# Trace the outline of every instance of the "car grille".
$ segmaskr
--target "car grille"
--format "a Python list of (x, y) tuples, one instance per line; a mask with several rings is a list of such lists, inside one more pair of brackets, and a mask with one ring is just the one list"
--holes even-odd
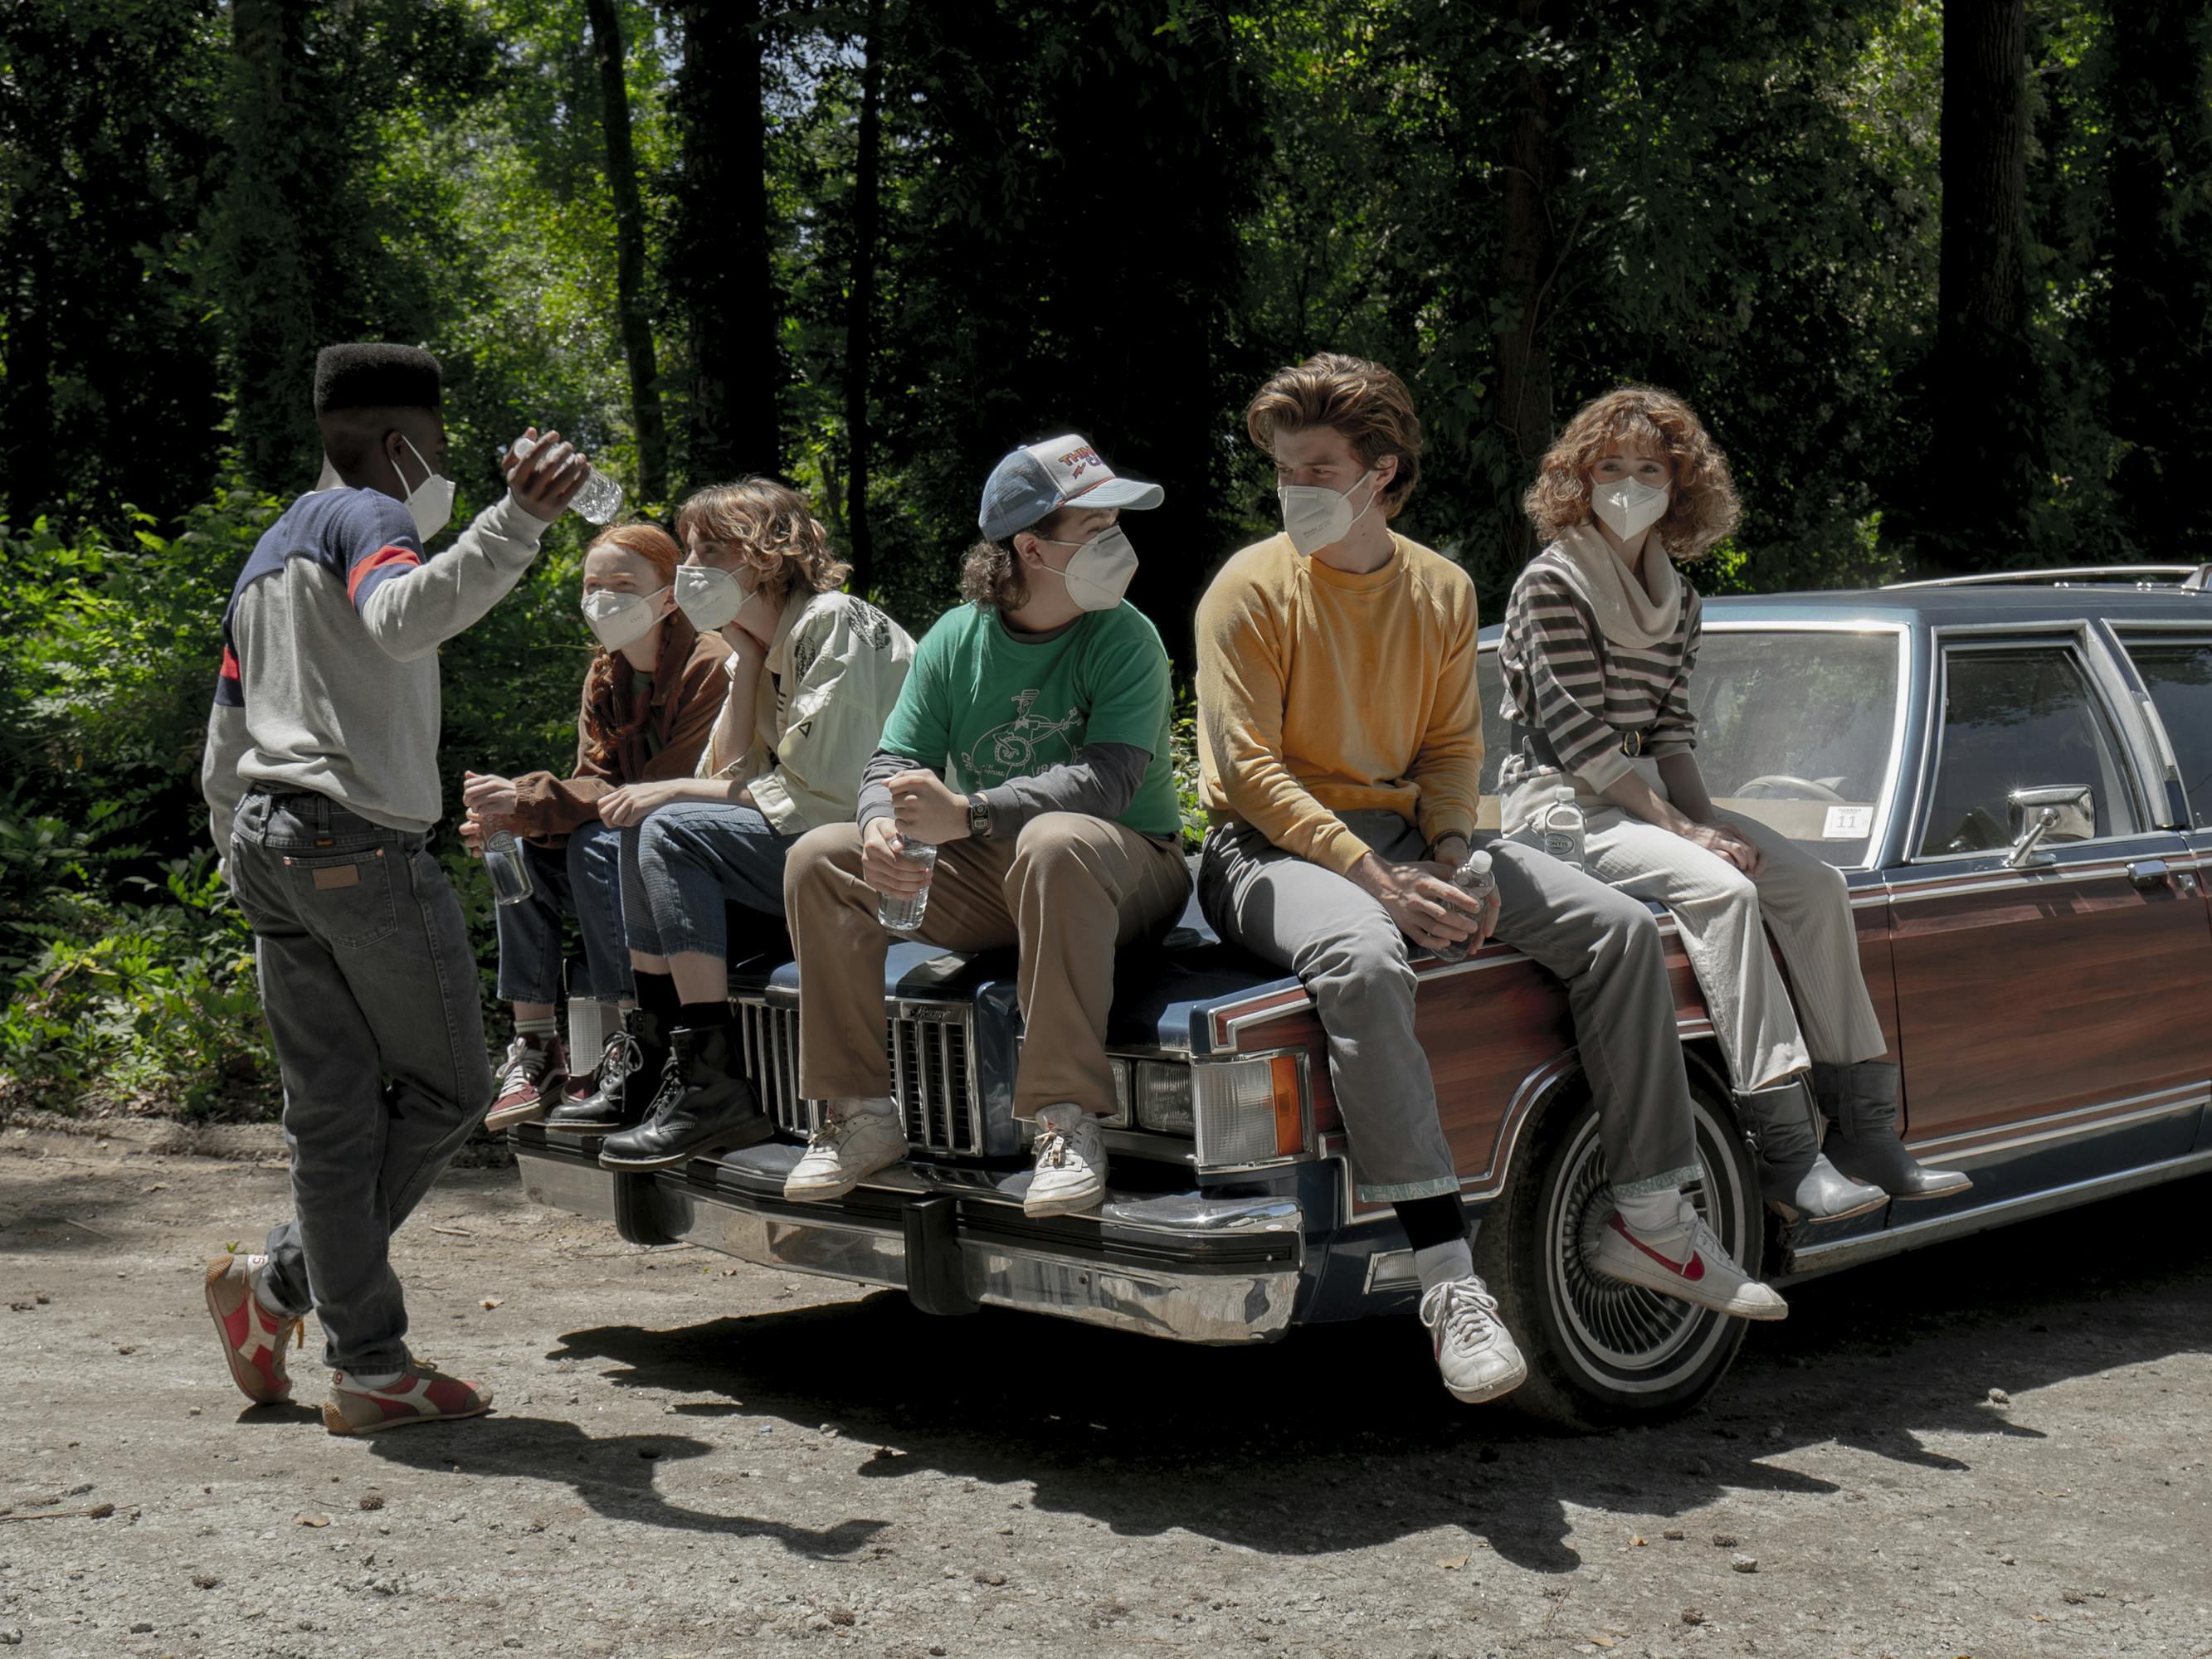
[[(970, 1030), (965, 1006), (950, 1003), (886, 1018), (885, 1047), (909, 1142), (920, 1148), (939, 1154), (979, 1155), (983, 1152), (981, 1116), (975, 1109)], [(813, 1121), (811, 1103), (800, 1097), (798, 1086), (798, 1013), (748, 998), (738, 1003), (746, 1069), (765, 1107), (782, 1129), (798, 1135), (808, 1133)]]

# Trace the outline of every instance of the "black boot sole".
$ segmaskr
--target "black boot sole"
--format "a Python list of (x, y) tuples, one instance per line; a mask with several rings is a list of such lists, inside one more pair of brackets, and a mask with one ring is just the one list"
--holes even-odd
[(603, 1151), (599, 1159), (602, 1168), (631, 1172), (644, 1171), (675, 1167), (718, 1151), (742, 1150), (770, 1139), (775, 1132), (775, 1121), (763, 1113), (755, 1121), (727, 1129), (718, 1129), (682, 1149), (661, 1154), (643, 1157), (615, 1155)]

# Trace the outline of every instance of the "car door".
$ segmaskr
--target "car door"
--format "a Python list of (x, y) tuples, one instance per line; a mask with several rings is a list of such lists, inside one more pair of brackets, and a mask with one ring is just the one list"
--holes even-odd
[[(2165, 989), (2203, 972), (2206, 922), (2200, 901), (2170, 879), (2186, 844), (2153, 802), (2121, 720), (2136, 718), (2119, 666), (2085, 625), (2027, 631), (1936, 630), (1929, 731), (1905, 863), (1887, 872), (1910, 1141), (1923, 1161), (1973, 1173), (1978, 1189), (1960, 1203), (1972, 1206), (2185, 1152), (2194, 1146), (2212, 1060), (2212, 1025), (2179, 1012)], [(2008, 796), (2013, 789), (2084, 784), (2095, 792), (2091, 833), (2045, 846), (2042, 861), (2014, 868)]]
[[(2209, 945), (2193, 983), (2178, 988), (2178, 1005), (2199, 1010), (2212, 1009), (2212, 623), (2168, 626), (2148, 625), (2120, 629), (2118, 636), (2136, 674), (2155, 722), (2154, 732), (2188, 852), (2176, 865), (2172, 878), (2184, 893), (2193, 890), (2205, 917)], [(2212, 1107), (2208, 1107), (2199, 1133), (2198, 1146), (2212, 1146)]]

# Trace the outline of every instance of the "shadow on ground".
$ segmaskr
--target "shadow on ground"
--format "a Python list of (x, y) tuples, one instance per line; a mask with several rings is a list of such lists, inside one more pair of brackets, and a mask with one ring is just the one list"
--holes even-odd
[[(862, 1475), (895, 1480), (932, 1471), (988, 1482), (1033, 1481), (1036, 1508), (1077, 1514), (1132, 1535), (1182, 1528), (1216, 1540), (1279, 1554), (1330, 1553), (1458, 1525), (1514, 1564), (1545, 1572), (1572, 1570), (1571, 1507), (1671, 1516), (1705, 1506), (1730, 1492), (1834, 1492), (1832, 1484), (1783, 1467), (1796, 1451), (1834, 1441), (1917, 1468), (1971, 1473), (1977, 1437), (2039, 1437), (2032, 1407), (1990, 1404), (1992, 1387), (2016, 1395), (2109, 1369), (2212, 1347), (2212, 1239), (2194, 1221), (2212, 1182), (2197, 1181), (1979, 1237), (1792, 1288), (1789, 1321), (1756, 1329), (1735, 1367), (1705, 1405), (1674, 1424), (1578, 1437), (1547, 1431), (1502, 1409), (1458, 1407), (1437, 1387), (1424, 1334), (1411, 1320), (1305, 1328), (1272, 1347), (1210, 1351), (1001, 1310), (934, 1320), (890, 1291), (854, 1304), (708, 1322), (664, 1332), (612, 1325), (571, 1332), (551, 1357), (609, 1363), (611, 1381), (704, 1397), (677, 1409), (707, 1420), (742, 1409), (811, 1429), (832, 1422), (847, 1439), (880, 1447)], [(453, 1447), (486, 1473), (541, 1474), (550, 1460), (541, 1426), (499, 1419), (513, 1431), (504, 1441)]]

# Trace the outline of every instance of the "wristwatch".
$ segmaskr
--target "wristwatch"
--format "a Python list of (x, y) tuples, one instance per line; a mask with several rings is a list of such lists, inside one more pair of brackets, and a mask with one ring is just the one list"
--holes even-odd
[(991, 818), (989, 808), (983, 794), (979, 792), (968, 796), (967, 820), (969, 833), (974, 838), (989, 838), (991, 832)]

